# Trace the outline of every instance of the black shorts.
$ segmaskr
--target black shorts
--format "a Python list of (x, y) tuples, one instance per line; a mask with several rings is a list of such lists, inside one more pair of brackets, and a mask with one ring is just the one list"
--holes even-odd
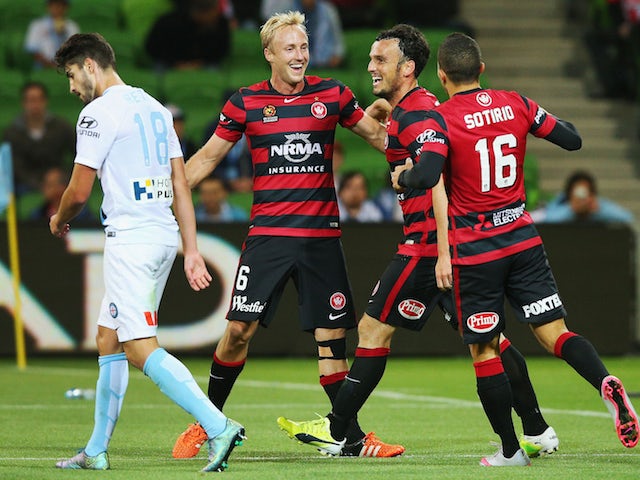
[(396, 254), (376, 285), (370, 297), (366, 311), (367, 315), (380, 321), (391, 325), (417, 331), (423, 328), (434, 308), (438, 305), (442, 308), (445, 316), (453, 314), (450, 292), (440, 291), (437, 287), (435, 276), (435, 269), (436, 259), (431, 257), (415, 257)]
[(316, 328), (353, 328), (357, 325), (351, 288), (347, 275), (346, 266), (342, 246), (339, 238), (310, 238), (271, 236), (253, 236), (246, 240), (240, 257), (227, 319), (249, 322), (258, 321), (264, 326), (268, 326), (274, 315), (280, 298), (288, 279), (292, 279), (298, 292), (298, 299), (301, 330), (312, 331)]
[(544, 247), (540, 245), (501, 259), (477, 265), (454, 266), (454, 290), (458, 317), (462, 322), (464, 344), (486, 343), (505, 329), (504, 297), (508, 299), (518, 320), (522, 323), (540, 325), (566, 316), (566, 312), (559, 296), (558, 289), (546, 256)]

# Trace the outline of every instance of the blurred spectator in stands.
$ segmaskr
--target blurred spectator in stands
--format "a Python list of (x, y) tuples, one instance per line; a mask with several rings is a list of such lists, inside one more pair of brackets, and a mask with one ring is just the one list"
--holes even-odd
[(220, 64), (229, 54), (231, 45), (231, 27), (228, 19), (221, 10), (219, 0), (188, 0), (186, 8), (177, 8), (159, 18), (153, 25), (146, 39), (145, 46), (147, 52), (159, 70), (172, 69), (188, 69), (217, 68)]
[(171, 112), (173, 118), (174, 128), (179, 139), (185, 162), (196, 152), (198, 148), (194, 142), (186, 135), (186, 117), (184, 111), (178, 106), (174, 104), (168, 104), (164, 106)]
[[(228, 185), (232, 192), (245, 193), (252, 192), (253, 184), (253, 164), (251, 156), (246, 140), (243, 136), (232, 148), (215, 169), (215, 175), (221, 178)], [(210, 124), (205, 127), (202, 140), (203, 145), (209, 140), (216, 128), (219, 122), (219, 117), (216, 117)], [(238, 89), (227, 89), (223, 95), (222, 105), (224, 105), (231, 96)]]
[(340, 214), (340, 220), (343, 222), (379, 222), (383, 220), (383, 213), (375, 203), (369, 198), (368, 183), (366, 178), (362, 172), (355, 170), (344, 173), (338, 188), (338, 202)]
[(29, 191), (35, 191), (39, 189), (45, 171), (54, 166), (64, 167), (66, 165), (71, 165), (75, 154), (76, 135), (74, 126), (61, 117), (48, 112), (48, 93), (45, 85), (39, 82), (28, 82), (21, 88), (22, 112), (3, 132), (3, 141), (9, 142), (12, 152), (15, 186), (15, 192), (17, 196)]
[(238, 19), (236, 18), (234, 6), (231, 0), (219, 0), (219, 9), (222, 14), (227, 20), (231, 29), (236, 29), (238, 26)]
[(460, 17), (460, 0), (450, 0), (446, 1), (438, 0), (403, 0), (392, 3), (392, 14), (395, 18), (397, 23), (407, 23), (418, 27), (427, 28), (436, 28), (462, 32), (473, 37), (475, 32), (469, 23)]
[(532, 212), (532, 218), (539, 223), (593, 222), (613, 222), (632, 223), (634, 219), (632, 213), (614, 202), (598, 195), (596, 180), (588, 171), (576, 171), (567, 178), (564, 191), (557, 196), (544, 208)]
[(307, 31), (309, 37), (310, 51), (309, 68), (333, 68), (338, 67), (344, 62), (345, 52), (345, 44), (340, 16), (336, 7), (329, 0), (262, 0), (261, 14), (264, 21), (276, 13), (283, 13), (287, 11), (299, 11), (305, 14)]
[(589, 94), (593, 97), (620, 98), (635, 99), (637, 88), (636, 84), (638, 76), (636, 64), (638, 52), (638, 0), (607, 0), (599, 2), (591, 2), (590, 19), (588, 28), (585, 34), (585, 42), (590, 55), (597, 79), (597, 85), (591, 86)]
[(67, 17), (67, 13), (69, 6), (69, 0), (46, 0), (48, 15), (32, 20), (28, 27), (24, 47), (27, 52), (34, 57), (34, 68), (56, 68), (53, 59), (56, 52), (63, 42), (75, 33), (79, 33), (80, 29), (77, 23)]
[(261, 0), (260, 11), (261, 18), (264, 22), (273, 15), (277, 13), (283, 13), (294, 10), (294, 0)]
[[(59, 207), (62, 196), (68, 184), (70, 176), (69, 172), (59, 167), (52, 167), (45, 172), (43, 178), (41, 186), (41, 191), (44, 201), (43, 203), (32, 211), (29, 216), (29, 220), (43, 220), (48, 222), (51, 216), (56, 213)], [(97, 222), (97, 218), (86, 208), (83, 209), (74, 221), (89, 222)]]
[(392, 187), (390, 175), (386, 175), (387, 179), (387, 183), (376, 195), (373, 200), (383, 214), (383, 220), (393, 222), (404, 222), (403, 213), (398, 199), (398, 195)]
[(393, 8), (392, 2), (376, 0), (332, 0), (332, 4), (337, 7), (344, 29), (361, 28), (381, 27), (385, 24), (399, 23), (394, 20), (390, 20), (392, 17)]
[(340, 17), (337, 8), (327, 0), (295, 0), (295, 9), (305, 14), (310, 46), (309, 68), (333, 68), (338, 67), (344, 62), (345, 52), (345, 45)]
[(231, 204), (227, 201), (228, 195), (228, 191), (223, 180), (215, 176), (209, 176), (200, 182), (197, 189), (199, 196), (199, 200), (195, 207), (195, 214), (197, 222), (235, 222), (248, 220), (248, 214), (241, 208)]

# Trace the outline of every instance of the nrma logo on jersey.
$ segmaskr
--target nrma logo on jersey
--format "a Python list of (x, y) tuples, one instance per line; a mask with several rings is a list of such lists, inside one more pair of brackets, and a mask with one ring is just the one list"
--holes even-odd
[(322, 146), (318, 143), (312, 143), (308, 140), (311, 134), (297, 133), (294, 134), (284, 135), (287, 140), (284, 144), (278, 145), (272, 145), (270, 151), (271, 157), (283, 157), (287, 160), (293, 163), (301, 163), (308, 159), (312, 154), (323, 155)]
[(144, 202), (165, 200), (173, 198), (172, 182), (170, 177), (157, 177), (153, 178), (132, 179), (132, 186), (133, 196), (136, 201)]

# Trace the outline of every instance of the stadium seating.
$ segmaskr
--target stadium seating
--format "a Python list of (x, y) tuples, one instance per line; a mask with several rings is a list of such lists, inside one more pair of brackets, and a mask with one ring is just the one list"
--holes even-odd
[(151, 67), (151, 62), (146, 53), (144, 47), (144, 42), (147, 35), (154, 22), (158, 17), (172, 9), (171, 0), (118, 0), (120, 4), (119, 9), (122, 27), (129, 34), (129, 41), (134, 56), (135, 64), (140, 67)]
[[(77, 21), (83, 31), (99, 31), (114, 47), (118, 64), (118, 71), (125, 82), (141, 87), (164, 103), (174, 103), (180, 106), (186, 114), (187, 134), (198, 143), (205, 128), (219, 113), (225, 92), (269, 78), (270, 70), (264, 58), (257, 29), (238, 29), (233, 31), (232, 53), (219, 70), (154, 72), (144, 51), (144, 39), (154, 20), (171, 8), (171, 0), (103, 0), (96, 2), (79, 0), (71, 3), (69, 17)], [(29, 79), (36, 79), (44, 82), (50, 90), (50, 108), (74, 123), (82, 106), (78, 99), (68, 93), (68, 84), (62, 75), (52, 71), (32, 71), (31, 59), (24, 53), (23, 44), (25, 31), (30, 20), (44, 13), (41, 2), (0, 0), (2, 35), (0, 42), (0, 58), (3, 81), (0, 85), (0, 99), (5, 106), (0, 113), (0, 128), (4, 128), (20, 110), (18, 91), (22, 83)], [(345, 67), (338, 69), (309, 69), (309, 74), (338, 79), (351, 88), (362, 107), (376, 99), (371, 92), (371, 80), (367, 68), (370, 46), (379, 30), (368, 28), (345, 30), (346, 54)], [(372, 150), (362, 139), (343, 129), (338, 129), (336, 138), (343, 143), (345, 150), (345, 169), (357, 168), (364, 171), (374, 192), (386, 184), (388, 175), (386, 163), (381, 155)], [(443, 102), (446, 96), (436, 77), (436, 54), (438, 46), (449, 30), (428, 29), (423, 31), (431, 45), (431, 58), (420, 78), (420, 83), (434, 93)], [(250, 204), (250, 198), (239, 202)], [(91, 210), (97, 211), (95, 204)]]
[(26, 31), (26, 27), (32, 19), (42, 16), (46, 12), (45, 7), (45, 3), (40, 1), (27, 1), (5, 0), (0, 0), (0, 11), (2, 14), (0, 17), (0, 25), (2, 29), (3, 35), (7, 32), (20, 31), (24, 37)]
[[(80, 27), (82, 32), (101, 32), (119, 29), (122, 22), (121, 15), (121, 6), (122, 0), (106, 0), (94, 1), (78, 0), (76, 1), (71, 1), (68, 13), (68, 17), (76, 22)], [(35, 1), (30, 3), (41, 4), (42, 2)]]
[(18, 71), (7, 70), (2, 72), (2, 81), (0, 81), (0, 104), (3, 106), (0, 109), (0, 132), (10, 124), (13, 119), (21, 110), (20, 97), (20, 90), (24, 82), (24, 77), (22, 73)]

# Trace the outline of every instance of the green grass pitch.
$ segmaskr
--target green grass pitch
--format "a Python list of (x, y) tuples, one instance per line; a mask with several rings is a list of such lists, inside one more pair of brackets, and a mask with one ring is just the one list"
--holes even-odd
[[(313, 413), (327, 414), (329, 404), (317, 381), (316, 362), (312, 359), (250, 358), (225, 408), (225, 413), (245, 425), (248, 438), (232, 455), (224, 478), (261, 479), (437, 479), (565, 479), (640, 478), (640, 447), (625, 450), (615, 435), (611, 419), (596, 391), (561, 361), (546, 357), (529, 359), (529, 369), (545, 416), (560, 436), (560, 450), (553, 455), (533, 460), (531, 468), (479, 468), (479, 458), (496, 450), (489, 442), (497, 441), (478, 403), (472, 366), (468, 358), (390, 358), (384, 378), (359, 415), (364, 430), (374, 430), (383, 440), (406, 445), (405, 455), (390, 459), (331, 458), (319, 455), (313, 448), (295, 443), (279, 430), (274, 420), (281, 415), (300, 420), (315, 418)], [(170, 453), (175, 439), (192, 418), (169, 401), (145, 376), (133, 368), (123, 411), (110, 446), (111, 472), (65, 471), (54, 469), (55, 460), (72, 455), (87, 442), (93, 423), (93, 402), (89, 400), (67, 400), (63, 393), (70, 387), (94, 388), (98, 363), (90, 358), (32, 358), (26, 371), (18, 371), (12, 359), (0, 359), (0, 479), (20, 479), (99, 478), (137, 480), (191, 479), (219, 473), (202, 474), (198, 472), (206, 463), (205, 451), (190, 460), (174, 460)], [(623, 379), (629, 392), (640, 391), (640, 357), (605, 358), (609, 370)], [(185, 356), (184, 361), (205, 391), (210, 360)], [(516, 430), (521, 431), (516, 417)]]

